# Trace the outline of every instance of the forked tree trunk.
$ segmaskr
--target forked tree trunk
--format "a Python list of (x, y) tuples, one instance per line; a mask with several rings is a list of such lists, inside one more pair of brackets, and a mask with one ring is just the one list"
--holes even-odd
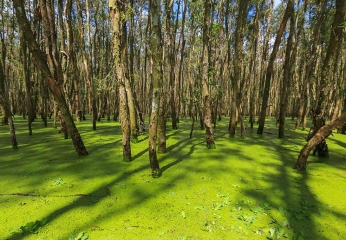
[[(129, 68), (128, 64), (127, 43), (127, 25), (125, 20), (122, 25), (122, 43), (125, 47), (122, 47), (122, 54), (121, 54), (124, 67), (123, 69), (126, 71), (124, 79), (128, 107), (130, 126), (130, 139), (132, 143), (137, 143), (138, 141), (138, 136), (137, 129), (138, 129), (136, 112), (134, 95), (133, 93), (129, 75), (127, 69)], [(123, 4), (122, 8), (124, 13), (125, 12), (126, 12), (125, 6)]]
[(337, 128), (341, 126), (346, 122), (346, 113), (345, 111), (342, 115), (329, 124), (326, 125), (319, 129), (317, 132), (308, 142), (302, 149), (299, 155), (295, 165), (294, 168), (301, 171), (306, 170), (307, 161), (309, 154), (313, 148), (319, 144), (322, 140), (327, 138), (332, 132), (332, 130)]
[[(44, 77), (48, 84), (48, 86), (54, 97), (59, 107), (68, 130), (72, 139), (75, 149), (79, 156), (87, 155), (88, 154), (81, 137), (75, 125), (72, 117), (68, 109), (67, 102), (66, 104), (63, 88), (63, 78), (61, 68), (61, 66), (57, 57), (56, 35), (54, 33), (55, 29), (54, 22), (54, 18), (51, 18), (53, 13), (51, 8), (46, 8), (46, 5), (44, 1), (40, 1), (40, 4), (42, 16), (45, 22), (45, 34), (48, 34), (45, 39), (46, 43), (46, 47), (51, 50), (47, 51), (48, 59), (44, 51), (43, 53), (40, 46), (36, 41), (33, 33), (30, 28), (30, 24), (26, 16), (24, 5), (24, 2), (20, 0), (13, 0), (13, 4), (16, 11), (16, 16), (21, 30), (25, 35), (25, 39), (30, 50), (37, 68), (40, 69)], [(51, 21), (47, 21), (47, 11), (50, 16)]]

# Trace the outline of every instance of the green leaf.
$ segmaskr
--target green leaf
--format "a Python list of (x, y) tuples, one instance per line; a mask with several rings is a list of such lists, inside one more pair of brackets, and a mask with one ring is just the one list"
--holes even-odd
[(80, 232), (75, 239), (79, 240), (80, 239), (83, 237), (84, 233), (85, 232)]

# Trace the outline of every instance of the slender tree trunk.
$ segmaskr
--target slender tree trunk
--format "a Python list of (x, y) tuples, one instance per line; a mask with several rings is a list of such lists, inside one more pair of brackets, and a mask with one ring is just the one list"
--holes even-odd
[(77, 5), (79, 10), (79, 24), (80, 36), (82, 47), (83, 64), (87, 80), (87, 83), (89, 87), (89, 91), (90, 99), (89, 99), (91, 106), (91, 111), (93, 127), (93, 130), (96, 130), (97, 114), (96, 92), (95, 88), (95, 84), (93, 79), (93, 75), (92, 62), (89, 51), (90, 51), (91, 47), (90, 46), (91, 39), (90, 38), (90, 21), (89, 14), (88, 1), (86, 1), (86, 6), (87, 24), (86, 22), (87, 30), (87, 38), (88, 50), (86, 47), (85, 39), (85, 35), (83, 19), (82, 8), (80, 4), (80, 0), (76, 0)]
[(313, 111), (313, 125), (314, 133), (316, 133), (325, 123), (327, 115), (328, 103), (328, 96), (330, 89), (329, 87), (330, 83), (329, 79), (330, 79), (333, 64), (336, 59), (335, 57), (338, 51), (339, 51), (337, 47), (339, 41), (342, 41), (343, 29), (342, 24), (344, 23), (345, 19), (346, 4), (345, 0), (336, 0), (336, 9), (328, 46), (327, 52), (323, 62), (321, 72), (320, 87), (320, 91), (317, 96), (317, 102)]
[[(37, 68), (40, 69), (48, 84), (49, 88), (53, 95), (60, 109), (76, 150), (79, 156), (87, 155), (88, 154), (81, 137), (75, 125), (66, 103), (64, 93), (62, 88), (63, 82), (63, 77), (60, 63), (57, 57), (56, 37), (54, 19), (51, 18), (52, 21), (48, 21), (46, 15), (48, 11), (50, 17), (54, 16), (52, 13), (51, 8), (46, 9), (46, 3), (40, 0), (41, 13), (44, 20), (45, 30), (46, 37), (45, 39), (47, 47), (49, 51), (47, 52), (48, 58), (45, 53), (41, 51), (39, 44), (35, 40), (33, 32), (31, 31), (29, 22), (26, 16), (23, 0), (13, 0), (13, 4), (16, 11), (16, 16), (21, 30), (25, 34), (26, 38), (25, 39), (30, 50)], [(56, 70), (51, 67), (56, 66)]]
[[(306, 121), (306, 117), (304, 120), (304, 111), (308, 113), (310, 109), (305, 109), (305, 106), (309, 108), (309, 104), (307, 102), (309, 89), (308, 88), (310, 82), (315, 68), (317, 57), (318, 44), (320, 39), (321, 29), (322, 24), (325, 19), (325, 17), (323, 13), (325, 9), (325, 6), (327, 2), (326, 0), (321, 0), (317, 8), (317, 11), (318, 21), (315, 28), (314, 28), (312, 47), (310, 52), (308, 56), (305, 57), (308, 59), (308, 62), (305, 69), (305, 76), (304, 80), (302, 84), (302, 89), (300, 97), (300, 103), (298, 111), (297, 121), (296, 122), (295, 129), (298, 129), (301, 123), (305, 121)], [(303, 123), (303, 128), (305, 128), (304, 124)], [(305, 2), (305, 5), (307, 5), (307, 2)]]
[(31, 101), (32, 93), (32, 84), (30, 80), (30, 71), (29, 67), (28, 62), (30, 62), (29, 57), (27, 51), (27, 46), (26, 46), (23, 33), (21, 33), (21, 39), (20, 43), (21, 47), (22, 62), (23, 66), (23, 71), (25, 82), (25, 87), (26, 93), (25, 98), (26, 106), (28, 117), (27, 119), (28, 123), (28, 127), (29, 135), (32, 135), (32, 122), (34, 118), (33, 114), (34, 115), (32, 107), (32, 99)]
[(158, 153), (165, 153), (166, 151), (166, 113), (165, 109), (166, 103), (163, 93), (161, 91), (159, 113), (158, 122), (157, 133), (158, 149)]
[(289, 88), (293, 78), (292, 65), (294, 60), (292, 59), (293, 55), (293, 41), (295, 29), (294, 3), (295, 2), (291, 1), (287, 8), (290, 8), (291, 15), (290, 22), (290, 31), (286, 48), (286, 54), (285, 58), (284, 67), (283, 79), (280, 97), (279, 128), (279, 138), (284, 138), (285, 122), (286, 113), (287, 109), (288, 101), (288, 94)]
[(286, 27), (287, 22), (293, 12), (290, 6), (292, 4), (293, 0), (289, 0), (281, 23), (275, 41), (272, 52), (271, 54), (266, 72), (266, 78), (263, 96), (263, 98), (260, 115), (259, 120), (259, 124), (257, 132), (257, 134), (262, 134), (264, 129), (265, 120), (267, 108), (268, 103), (270, 86), (271, 82), (271, 78), (274, 70), (274, 61), (276, 57), (278, 51), (282, 36)]
[(4, 69), (5, 63), (2, 62), (2, 60), (0, 60), (0, 106), (2, 106), (5, 113), (8, 117), (8, 123), (10, 130), (10, 138), (12, 146), (13, 149), (17, 149), (18, 147), (13, 120), (12, 113), (10, 109), (10, 107), (8, 99), (8, 95), (6, 91), (5, 84), (5, 78)]
[(150, 0), (149, 12), (151, 20), (151, 34), (150, 41), (152, 68), (151, 78), (152, 86), (152, 99), (150, 119), (149, 126), (149, 157), (152, 174), (153, 178), (159, 177), (161, 174), (157, 157), (156, 149), (157, 133), (158, 120), (159, 116), (160, 94), (160, 87), (163, 75), (162, 70), (162, 53), (163, 55), (162, 49), (160, 11), (160, 0)]
[(206, 131), (206, 145), (209, 150), (215, 148), (214, 134), (212, 124), (211, 117), (210, 95), (208, 87), (209, 79), (209, 53), (208, 48), (210, 36), (209, 36), (211, 8), (212, 3), (211, 0), (206, 0), (204, 7), (204, 14), (203, 35), (203, 39), (202, 62), (203, 67), (202, 72), (202, 89), (203, 105), (204, 103), (203, 110), (203, 114), (204, 124)]
[[(137, 143), (138, 141), (137, 125), (137, 121), (135, 103), (134, 95), (132, 89), (130, 81), (130, 75), (127, 70), (129, 68), (128, 64), (127, 43), (127, 28), (126, 21), (123, 21), (122, 28), (122, 43), (125, 47), (122, 48), (122, 59), (124, 66), (124, 70), (126, 70), (124, 80), (126, 92), (128, 106), (130, 125), (130, 133), (131, 131), (130, 138), (132, 143)], [(127, 12), (126, 11), (124, 4), (123, 3), (122, 9), (123, 7), (123, 12)]]
[(121, 20), (122, 9), (121, 1), (113, 0), (109, 2), (110, 16), (111, 16), (113, 29), (113, 51), (115, 60), (114, 60), (116, 71), (116, 78), (118, 83), (119, 89), (119, 100), (120, 118), (122, 129), (123, 161), (131, 161), (131, 156), (130, 133), (130, 122), (129, 118), (128, 105), (124, 80), (125, 76), (123, 70), (124, 66), (122, 60), (122, 54), (124, 50), (125, 45), (121, 38)]

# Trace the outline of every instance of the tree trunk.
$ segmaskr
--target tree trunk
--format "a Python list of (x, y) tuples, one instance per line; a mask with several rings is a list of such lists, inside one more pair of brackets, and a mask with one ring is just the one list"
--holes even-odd
[(288, 93), (290, 85), (292, 81), (293, 76), (292, 71), (292, 67), (294, 59), (292, 59), (293, 57), (293, 45), (293, 41), (295, 29), (294, 3), (293, 1), (289, 1), (290, 5), (287, 6), (287, 7), (291, 13), (290, 22), (290, 31), (286, 48), (286, 54), (285, 58), (284, 67), (283, 79), (280, 97), (279, 128), (279, 138), (284, 138), (285, 122), (286, 113), (287, 109), (288, 101)]
[(115, 0), (109, 2), (110, 16), (111, 16), (113, 31), (113, 44), (114, 60), (116, 72), (116, 78), (118, 83), (119, 91), (119, 100), (120, 118), (122, 129), (122, 135), (123, 157), (123, 161), (131, 161), (131, 157), (130, 132), (130, 122), (129, 118), (128, 105), (124, 80), (125, 76), (123, 70), (124, 66), (122, 60), (122, 54), (124, 50), (125, 45), (121, 38), (121, 26), (122, 2)]
[[(130, 138), (132, 143), (137, 143), (138, 141), (138, 137), (137, 128), (138, 130), (137, 121), (135, 103), (134, 95), (132, 89), (130, 81), (130, 75), (127, 70), (129, 67), (128, 68), (127, 39), (127, 28), (126, 21), (123, 21), (122, 27), (122, 43), (125, 47), (122, 48), (122, 60), (124, 65), (125, 75), (124, 80), (126, 92), (128, 107), (129, 114), (130, 128), (130, 133), (131, 131)], [(123, 12), (127, 12), (126, 11), (124, 4), (123, 5)]]
[[(55, 28), (53, 15), (51, 7), (46, 8), (46, 3), (42, 0), (40, 2), (42, 16), (44, 20), (45, 32), (45, 40), (46, 48), (48, 49), (47, 56), (41, 49), (39, 45), (36, 41), (33, 33), (30, 28), (30, 24), (26, 16), (23, 0), (13, 0), (13, 4), (16, 11), (16, 15), (20, 28), (25, 35), (25, 39), (30, 50), (37, 68), (40, 69), (48, 84), (49, 88), (53, 95), (60, 109), (67, 128), (71, 136), (75, 149), (79, 156), (87, 155), (88, 154), (81, 137), (75, 125), (67, 105), (62, 87), (63, 83), (63, 77), (60, 63), (57, 57), (58, 53), (57, 52)], [(47, 11), (52, 21), (48, 21), (47, 15)]]
[(259, 120), (259, 124), (257, 132), (257, 134), (262, 134), (264, 129), (265, 120), (267, 108), (268, 103), (270, 86), (271, 82), (271, 78), (274, 70), (274, 61), (276, 57), (278, 51), (282, 36), (286, 27), (287, 22), (293, 13), (291, 8), (291, 4), (293, 4), (293, 0), (289, 0), (281, 23), (275, 41), (272, 52), (271, 54), (266, 72), (266, 77), (264, 90), (262, 103), (260, 115)]
[(329, 124), (326, 125), (319, 129), (317, 132), (308, 142), (302, 149), (299, 155), (295, 165), (294, 168), (301, 171), (306, 170), (307, 161), (310, 151), (316, 146), (328, 137), (332, 132), (332, 130), (339, 127), (346, 122), (346, 113), (345, 111), (342, 115)]
[[(308, 62), (306, 66), (305, 72), (305, 76), (304, 80), (302, 84), (302, 90), (300, 96), (300, 102), (297, 119), (295, 129), (298, 129), (301, 123), (305, 121), (306, 123), (306, 118), (304, 118), (304, 111), (308, 113), (309, 111), (309, 104), (307, 103), (308, 97), (308, 91), (309, 91), (308, 87), (316, 65), (318, 45), (320, 39), (321, 31), (321, 27), (325, 18), (323, 13), (325, 9), (327, 0), (321, 1), (317, 9), (318, 22), (314, 30), (312, 39), (313, 39), (311, 50), (309, 54), (306, 58), (308, 58)], [(303, 123), (303, 129), (306, 127)], [(307, 4), (307, 2), (304, 3)]]
[(166, 114), (165, 110), (166, 102), (163, 93), (161, 93), (160, 100), (160, 105), (159, 114), (157, 131), (158, 147), (158, 153), (165, 153), (166, 151)]
[(152, 174), (153, 178), (159, 177), (161, 174), (157, 157), (156, 149), (157, 133), (158, 120), (159, 116), (160, 94), (160, 87), (163, 75), (162, 68), (162, 53), (163, 55), (162, 49), (160, 11), (160, 0), (150, 0), (149, 12), (151, 19), (151, 34), (150, 41), (152, 68), (151, 80), (152, 84), (152, 99), (150, 119), (149, 126), (149, 157)]
[(335, 57), (338, 51), (338, 44), (342, 39), (343, 31), (344, 27), (342, 27), (345, 20), (346, 3), (345, 0), (336, 0), (336, 9), (332, 26), (327, 52), (323, 62), (323, 65), (321, 71), (320, 87), (320, 91), (317, 96), (317, 102), (313, 111), (313, 125), (314, 133), (316, 133), (325, 123), (327, 115), (328, 103), (328, 96), (330, 89), (330, 81), (329, 81), (333, 64), (333, 61), (337, 61)]
[(215, 148), (214, 134), (212, 124), (211, 117), (210, 95), (208, 87), (209, 79), (209, 53), (208, 49), (209, 41), (210, 36), (209, 36), (211, 8), (212, 3), (211, 0), (206, 0), (204, 7), (204, 14), (203, 35), (203, 39), (202, 62), (203, 67), (202, 72), (202, 89), (203, 105), (204, 103), (203, 110), (203, 114), (204, 124), (206, 131), (206, 145), (209, 150)]
[(4, 111), (5, 115), (8, 116), (8, 123), (10, 130), (10, 138), (13, 150), (18, 148), (18, 144), (16, 138), (15, 130), (14, 126), (13, 119), (9, 104), (8, 97), (7, 98), (8, 94), (6, 92), (5, 83), (4, 64), (6, 63), (2, 63), (2, 60), (0, 60), (0, 106), (2, 106)]

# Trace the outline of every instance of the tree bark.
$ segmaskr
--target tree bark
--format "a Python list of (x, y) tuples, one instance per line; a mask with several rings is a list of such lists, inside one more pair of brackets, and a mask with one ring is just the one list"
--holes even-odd
[(331, 72), (333, 65), (333, 61), (337, 61), (335, 57), (338, 51), (338, 44), (342, 39), (344, 27), (341, 27), (345, 20), (346, 4), (346, 0), (336, 0), (336, 9), (328, 46), (327, 52), (323, 62), (323, 65), (321, 70), (320, 89), (319, 93), (317, 95), (317, 102), (313, 111), (313, 129), (315, 134), (325, 123), (328, 112), (327, 113), (328, 105), (328, 95), (330, 91), (330, 80)]
[(124, 49), (124, 43), (121, 38), (121, 21), (122, 5), (121, 1), (115, 0), (109, 2), (110, 16), (111, 16), (113, 31), (113, 44), (114, 60), (116, 72), (116, 78), (118, 83), (119, 91), (119, 100), (120, 118), (122, 129), (122, 135), (123, 157), (123, 161), (131, 161), (131, 157), (130, 132), (130, 123), (129, 118), (128, 105), (124, 80), (125, 76), (123, 70), (124, 66), (122, 62), (122, 54)]
[(271, 55), (269, 61), (266, 72), (266, 77), (264, 90), (262, 103), (260, 115), (259, 120), (259, 124), (257, 132), (257, 134), (262, 134), (264, 129), (265, 120), (267, 107), (268, 103), (270, 86), (271, 82), (271, 78), (274, 70), (274, 61), (276, 57), (278, 51), (282, 36), (286, 27), (287, 22), (293, 13), (291, 8), (290, 5), (293, 4), (293, 0), (289, 0), (281, 23), (275, 41)]
[(204, 7), (204, 14), (203, 35), (203, 39), (202, 62), (203, 67), (202, 72), (202, 89), (203, 105), (204, 103), (203, 110), (203, 114), (204, 124), (206, 131), (206, 145), (208, 149), (212, 149), (216, 147), (214, 138), (214, 134), (212, 124), (211, 117), (210, 95), (208, 87), (209, 79), (209, 53), (208, 49), (209, 41), (210, 36), (209, 36), (211, 8), (212, 3), (211, 0), (206, 0)]
[(13, 149), (17, 149), (18, 147), (13, 120), (12, 113), (10, 109), (10, 107), (6, 91), (5, 85), (4, 62), (3, 64), (1, 59), (0, 62), (0, 106), (2, 106), (5, 114), (8, 116), (8, 123), (10, 130), (10, 138), (12, 146)]
[(339, 127), (346, 122), (346, 113), (345, 111), (342, 115), (330, 123), (320, 128), (317, 132), (308, 142), (302, 149), (295, 164), (294, 168), (301, 171), (306, 170), (307, 161), (310, 151), (323, 140), (327, 138), (332, 132), (332, 130)]
[(152, 99), (150, 119), (149, 126), (149, 157), (152, 174), (153, 178), (159, 177), (161, 174), (157, 157), (156, 149), (157, 133), (158, 120), (159, 116), (160, 94), (160, 87), (163, 75), (162, 70), (162, 60), (163, 62), (162, 53), (163, 55), (162, 49), (160, 11), (160, 0), (150, 0), (149, 12), (151, 20), (151, 34), (150, 41), (152, 68), (151, 78), (152, 86)]
[(294, 59), (292, 59), (293, 55), (293, 44), (295, 28), (294, 6), (294, 2), (292, 0), (286, 8), (290, 8), (291, 15), (290, 20), (290, 31), (286, 48), (286, 54), (285, 58), (284, 67), (283, 79), (280, 97), (279, 128), (278, 132), (279, 138), (284, 138), (285, 122), (286, 113), (288, 105), (288, 94), (289, 88), (291, 84), (293, 76), (292, 71), (292, 66)]
[[(56, 37), (55, 30), (54, 21), (44, 23), (45, 27), (45, 34), (48, 34), (45, 39), (48, 50), (47, 55), (42, 51), (39, 45), (36, 41), (33, 33), (30, 28), (30, 24), (26, 16), (24, 5), (24, 2), (20, 0), (13, 0), (13, 4), (16, 11), (16, 17), (18, 21), (20, 29), (22, 30), (25, 35), (25, 39), (30, 50), (37, 68), (41, 70), (42, 74), (47, 82), (50, 90), (61, 111), (75, 148), (79, 156), (89, 155), (88, 154), (81, 137), (70, 113), (66, 102), (62, 86), (63, 84), (63, 78), (61, 66), (57, 57)], [(43, 8), (47, 5), (42, 0), (40, 3), (42, 16), (45, 22), (48, 17), (43, 15), (47, 13), (47, 9)], [(51, 17), (52, 15), (51, 9), (48, 9)], [(50, 68), (49, 66), (54, 67), (54, 66), (58, 69)]]

